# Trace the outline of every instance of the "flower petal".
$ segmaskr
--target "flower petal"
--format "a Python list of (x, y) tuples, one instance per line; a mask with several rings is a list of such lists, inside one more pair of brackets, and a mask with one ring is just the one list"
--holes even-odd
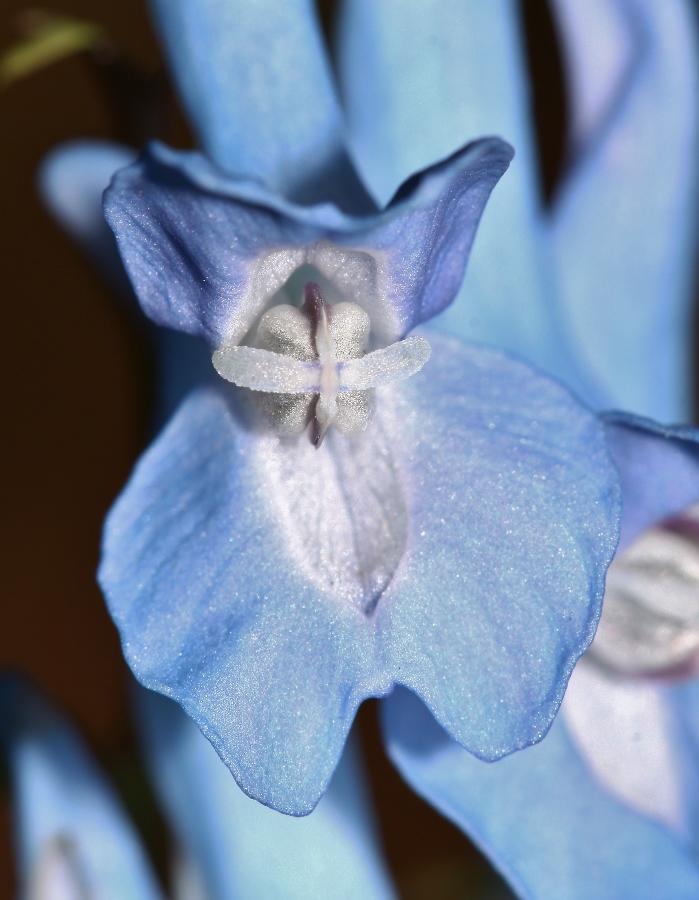
[(477, 842), (524, 900), (553, 897), (557, 900), (615, 900), (623, 896), (638, 900), (688, 900), (699, 895), (699, 869), (689, 853), (666, 829), (636, 814), (606, 793), (579, 758), (559, 716), (543, 742), (491, 765), (479, 761), (450, 740), (415, 696), (401, 689), (382, 704), (384, 734), (390, 757), (413, 788)]
[(331, 199), (350, 212), (369, 212), (376, 208), (357, 177), (344, 145), (344, 127), (314, 5), (310, 0), (286, 0), (281, 4), (272, 0), (151, 0), (157, 23), (185, 107), (208, 157), (229, 173), (259, 178), (272, 188), (302, 203)]
[(602, 786), (629, 808), (662, 824), (682, 838), (689, 837), (691, 831), (686, 800), (689, 792), (683, 782), (689, 760), (689, 755), (673, 703), (669, 686), (649, 680), (620, 676), (586, 656), (578, 664), (571, 678), (561, 711), (568, 732), (579, 755)]
[(115, 233), (124, 262), (145, 311), (155, 322), (202, 336), (215, 347), (240, 341), (277, 291), (302, 264), (313, 264), (334, 286), (340, 295), (363, 306), (372, 318), (372, 329), (381, 342), (390, 343), (449, 304), (458, 290), (478, 221), (488, 196), (511, 159), (511, 148), (497, 139), (479, 141), (407, 182), (387, 210), (373, 217), (348, 217), (329, 204), (302, 208), (280, 198), (257, 183), (225, 176), (199, 154), (173, 152), (160, 145), (152, 145), (137, 164), (119, 173), (105, 196), (106, 216)]
[[(244, 418), (235, 387), (194, 393), (142, 460), (107, 521), (100, 578), (133, 671), (142, 683), (177, 700), (201, 727), (246, 793), (280, 810), (299, 815), (312, 809), (327, 784), (360, 701), (402, 682), (419, 691), (452, 734), (475, 753), (492, 759), (542, 737), (555, 713), (573, 663), (590, 642), (599, 613), (605, 570), (616, 544), (617, 484), (598, 421), (562, 388), (497, 352), (465, 346), (434, 336), (432, 358), (421, 372), (399, 385), (377, 389), (376, 424), (356, 440), (332, 433), (320, 449), (258, 430)], [(375, 535), (388, 537), (378, 558), (366, 560)], [(364, 584), (367, 571), (377, 572), (373, 586)]]
[[(86, 139), (67, 142), (54, 149), (44, 158), (38, 173), (38, 187), (41, 198), (51, 215), (80, 247), (114, 291), (137, 318), (137, 324), (142, 327), (148, 324), (139, 308), (118, 251), (114, 236), (104, 218), (102, 197), (115, 172), (133, 162), (137, 155), (132, 148), (104, 141)], [(206, 381), (212, 374), (209, 355), (203, 345), (186, 335), (160, 329), (146, 329), (157, 355), (159, 376), (156, 387), (156, 425), (162, 426), (188, 391), (195, 385)]]
[(47, 889), (51, 881), (81, 886), (89, 896), (139, 900), (159, 900), (162, 896), (145, 854), (117, 799), (74, 732), (36, 691), (23, 682), (5, 677), (0, 687), (0, 734), (7, 749), (17, 808), (20, 872), (25, 889), (32, 879), (40, 878)]
[[(604, 55), (612, 53), (617, 68), (627, 65), (615, 98), (599, 101), (597, 89), (584, 89), (608, 109), (594, 132), (588, 133), (565, 185), (553, 219), (551, 235), (564, 310), (586, 365), (604, 386), (613, 405), (666, 421), (690, 420), (692, 321), (698, 200), (699, 116), (696, 99), (699, 88), (699, 41), (695, 8), (684, 0), (615, 2), (607, 0), (573, 4), (558, 0), (563, 33), (573, 50), (575, 82), (585, 77), (585, 72), (605, 67)], [(612, 39), (600, 40), (600, 30), (611, 14), (616, 19)]]
[(618, 116), (641, 56), (639, 47), (642, 28), (639, 24), (632, 4), (620, 3), (616, 0), (591, 0), (583, 5), (571, 0), (553, 0), (551, 10), (556, 19), (558, 35), (562, 43), (562, 61), (566, 68), (571, 141), (574, 153), (582, 152)]
[(116, 171), (131, 164), (137, 155), (133, 149), (119, 144), (94, 139), (72, 141), (59, 145), (43, 159), (37, 175), (37, 183), (40, 196), (51, 215), (120, 291), (125, 294), (131, 293), (116, 246), (114, 237), (105, 221), (102, 205), (102, 196)]
[(689, 427), (665, 427), (644, 418), (618, 413), (605, 415), (607, 436), (610, 451), (620, 474), (623, 498), (619, 552), (628, 546), (646, 529), (699, 501), (699, 430)]
[(538, 190), (539, 179), (530, 112), (529, 82), (520, 27), (520, 12), (514, 0), (492, 0), (487, 4), (456, 0), (424, 0), (410, 5), (396, 0), (345, 0), (338, 35), (339, 72), (353, 149), (363, 174), (378, 198), (387, 201), (399, 183), (411, 173), (445, 157), (471, 139), (497, 133), (515, 146), (516, 158), (487, 205), (465, 279), (456, 301), (435, 324), (444, 333), (497, 346), (522, 356), (564, 380), (592, 403), (600, 400), (593, 384), (575, 371), (576, 348), (569, 346), (559, 318)]
[(152, 778), (179, 842), (201, 872), (211, 900), (234, 900), (238, 898), (283, 898), (304, 900), (318, 898), (385, 900), (394, 896), (387, 873), (381, 861), (358, 756), (351, 739), (326, 794), (312, 815), (302, 819), (286, 817), (244, 796), (201, 732), (176, 704), (161, 696), (141, 689), (138, 695), (139, 718)]
[(561, 387), (499, 353), (430, 337), (434, 352), (423, 370), (404, 385), (416, 412), (413, 419), (417, 441), (413, 446), (399, 437), (398, 467), (404, 473), (411, 525), (406, 556), (377, 608), (377, 622), (391, 632), (390, 653), (400, 681), (421, 695), (442, 725), (468, 750), (490, 760), (541, 738), (553, 719), (575, 661), (591, 641), (599, 615), (606, 569), (615, 549), (619, 491), (597, 420)]

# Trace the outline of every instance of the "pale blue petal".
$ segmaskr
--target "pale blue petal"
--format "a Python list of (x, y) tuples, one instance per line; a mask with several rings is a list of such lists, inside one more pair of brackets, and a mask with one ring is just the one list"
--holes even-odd
[(105, 220), (102, 205), (102, 196), (116, 171), (131, 164), (137, 156), (136, 151), (126, 146), (96, 139), (68, 141), (54, 149), (43, 159), (37, 175), (37, 185), (41, 199), (53, 217), (111, 282), (115, 288), (125, 294), (130, 292), (114, 238)]
[(389, 755), (411, 787), (467, 833), (493, 861), (523, 900), (551, 898), (558, 900), (694, 900), (699, 894), (699, 867), (689, 853), (666, 829), (636, 814), (610, 796), (596, 781), (577, 755), (560, 717), (542, 742), (491, 765), (478, 760), (452, 742), (417, 698), (404, 690), (397, 690), (382, 706), (385, 739)]
[(558, 324), (558, 307), (543, 227), (538, 170), (533, 142), (528, 77), (519, 25), (520, 13), (515, 0), (426, 0), (407, 4), (398, 0), (345, 0), (338, 33), (340, 77), (354, 152), (366, 181), (382, 202), (388, 199), (399, 183), (411, 173), (453, 153), (458, 147), (483, 135), (497, 134), (515, 146), (516, 158), (487, 205), (466, 277), (457, 299), (436, 324), (445, 333), (498, 346), (522, 356), (566, 381), (591, 403), (601, 400), (590, 378), (583, 381), (574, 370), (574, 353)]
[(162, 896), (145, 854), (116, 796), (99, 771), (76, 734), (35, 690), (19, 680), (5, 678), (0, 689), (0, 733), (7, 750), (15, 800), (20, 878), (25, 886), (46, 853), (57, 839), (67, 841), (72, 847), (80, 874), (86, 883), (90, 896), (129, 900), (159, 900)]
[[(332, 432), (318, 452), (305, 442), (283, 441), (252, 426), (241, 408), (246, 393), (226, 386), (193, 394), (142, 460), (107, 520), (100, 579), (132, 669), (142, 684), (175, 698), (196, 721), (247, 793), (282, 811), (300, 815), (311, 810), (329, 782), (359, 702), (367, 696), (386, 694), (396, 682), (419, 691), (451, 734), (475, 753), (492, 759), (541, 738), (554, 716), (574, 662), (591, 640), (599, 613), (605, 570), (615, 546), (618, 511), (617, 484), (599, 422), (562, 388), (499, 353), (431, 336), (433, 355), (423, 371), (400, 386), (381, 389), (375, 423), (360, 439), (344, 439)], [(309, 507), (321, 538), (343, 512), (326, 501), (334, 478), (342, 490), (358, 491), (376, 466), (390, 466), (409, 513), (407, 543), (389, 586), (367, 607), (358, 604), (343, 580), (322, 582), (314, 545), (297, 547)], [(361, 458), (370, 468), (341, 479), (346, 459)], [(367, 493), (352, 507), (362, 519), (374, 499)], [(341, 556), (355, 552), (350, 544), (326, 549)], [(286, 460), (294, 460), (295, 474), (284, 475)]]
[(244, 900), (248, 898), (298, 900), (356, 900), (389, 900), (395, 896), (378, 851), (378, 843), (368, 806), (357, 748), (350, 739), (328, 791), (313, 813), (302, 819), (287, 817), (246, 797), (194, 723), (175, 703), (157, 694), (140, 689), (137, 697), (140, 724), (151, 775), (162, 804), (181, 846), (188, 852), (202, 874), (210, 900)]
[(619, 472), (622, 488), (622, 513), (619, 549), (626, 547), (643, 531), (664, 519), (680, 512), (699, 500), (699, 430), (689, 427), (662, 426), (649, 420), (621, 413), (605, 414), (608, 446)]
[[(104, 217), (102, 197), (115, 172), (133, 162), (137, 155), (132, 148), (100, 140), (86, 139), (68, 142), (51, 151), (42, 161), (37, 178), (40, 197), (55, 220), (80, 247), (109, 285), (136, 315), (139, 327), (148, 325), (139, 308), (121, 259), (114, 236)], [(155, 425), (161, 427), (188, 391), (211, 376), (210, 356), (205, 346), (186, 335), (160, 329), (148, 329), (158, 364), (155, 405)]]
[[(568, 6), (576, 15), (561, 17), (563, 31), (574, 51), (574, 59), (585, 59), (574, 70), (574, 78), (582, 79), (598, 68), (616, 79), (616, 94), (601, 101), (597, 85), (577, 89), (593, 110), (602, 104), (595, 130), (589, 122), (585, 125), (584, 140), (554, 214), (551, 234), (564, 311), (587, 366), (604, 386), (612, 405), (665, 421), (690, 421), (691, 397), (695, 255), (698, 209), (697, 173), (699, 154), (699, 36), (694, 5), (686, 0), (629, 0), (596, 0)], [(615, 24), (600, 38), (610, 16)]]
[(207, 155), (223, 169), (233, 174), (258, 178), (276, 190), (303, 203), (332, 199), (349, 212), (371, 211), (373, 204), (357, 177), (344, 146), (343, 123), (312, 0), (160, 0), (151, 0), (156, 22), (170, 60), (172, 71), (190, 120)]
[(692, 848), (695, 858), (699, 858), (699, 680), (695, 678), (672, 686), (672, 695), (676, 709), (685, 729), (685, 738), (690, 749), (692, 768), (691, 773), (683, 772), (685, 796), (690, 815), (690, 830), (692, 842)]
[[(450, 303), (459, 287), (479, 219), (492, 188), (508, 166), (512, 148), (495, 138), (472, 144), (447, 161), (417, 175), (405, 183), (388, 209), (372, 217), (349, 217), (330, 204), (313, 207), (300, 207), (274, 194), (258, 183), (223, 175), (200, 154), (176, 152), (154, 143), (136, 165), (119, 173), (105, 196), (106, 217), (114, 230), (125, 265), (145, 311), (155, 322), (204, 337), (214, 348), (233, 335), (240, 341), (275, 293), (296, 268), (324, 253), (328, 243), (366, 259), (361, 277), (346, 296), (368, 309), (375, 332), (386, 342), (394, 341)], [(279, 261), (263, 277), (261, 264), (274, 250)], [(345, 278), (351, 265), (343, 258), (340, 267)], [(334, 256), (330, 275), (339, 267)]]

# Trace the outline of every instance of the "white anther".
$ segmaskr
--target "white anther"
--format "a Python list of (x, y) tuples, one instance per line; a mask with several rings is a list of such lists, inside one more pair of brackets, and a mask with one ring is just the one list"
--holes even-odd
[(277, 393), (314, 393), (328, 396), (332, 393), (353, 390), (364, 390), (403, 380), (417, 373), (429, 359), (431, 349), (429, 343), (421, 336), (413, 336), (382, 349), (374, 351), (357, 360), (338, 361), (329, 355), (312, 362), (306, 362), (259, 348), (240, 346), (227, 347), (215, 352), (212, 357), (214, 366), (221, 377), (239, 386), (258, 391)]
[(310, 285), (317, 293), (312, 311), (285, 306), (273, 308), (262, 320), (258, 329), (258, 341), (268, 346), (227, 346), (213, 353), (213, 364), (220, 376), (239, 386), (263, 393), (280, 395), (280, 401), (264, 401), (264, 412), (283, 433), (297, 433), (305, 428), (313, 401), (316, 424), (315, 444), (319, 445), (328, 428), (334, 424), (342, 433), (354, 433), (367, 427), (370, 417), (370, 391), (377, 387), (405, 379), (418, 372), (430, 357), (430, 345), (424, 338), (415, 336), (367, 354), (362, 351), (368, 336), (368, 318), (362, 309), (351, 302), (329, 307), (315, 285)]

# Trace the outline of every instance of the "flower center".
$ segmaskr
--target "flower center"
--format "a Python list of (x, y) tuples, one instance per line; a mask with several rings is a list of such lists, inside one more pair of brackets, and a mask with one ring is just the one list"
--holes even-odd
[(222, 378), (258, 393), (257, 405), (276, 431), (287, 435), (300, 434), (312, 421), (311, 438), (317, 448), (332, 425), (344, 434), (355, 434), (367, 429), (373, 410), (373, 388), (402, 380), (418, 372), (429, 358), (430, 346), (423, 337), (411, 337), (367, 354), (370, 326), (368, 314), (358, 305), (348, 302), (328, 305), (318, 284), (310, 282), (305, 285), (303, 305), (299, 308), (288, 305), (275, 306), (263, 316), (258, 327), (253, 346), (227, 345), (213, 353), (213, 365)]

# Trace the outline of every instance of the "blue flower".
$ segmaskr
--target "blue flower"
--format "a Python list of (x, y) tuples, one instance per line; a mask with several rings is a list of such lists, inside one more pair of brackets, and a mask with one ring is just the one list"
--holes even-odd
[[(190, 396), (140, 463), (107, 521), (100, 577), (130, 665), (142, 683), (177, 700), (199, 725), (247, 794), (286, 813), (310, 812), (328, 783), (358, 705), (367, 696), (384, 696), (400, 683), (418, 693), (457, 741), (483, 759), (494, 759), (542, 738), (556, 712), (571, 668), (594, 634), (606, 567), (616, 542), (617, 489), (599, 421), (561, 387), (497, 352), (429, 335), (433, 356), (422, 371), (401, 385), (378, 387), (373, 421), (363, 433), (349, 438), (332, 428), (318, 451), (306, 439), (282, 437), (259, 420), (248, 393), (220, 381)], [(158, 322), (201, 336), (219, 353), (253, 343), (255, 322), (284, 289), (296, 302), (309, 273), (334, 300), (358, 304), (370, 318), (372, 347), (390, 347), (416, 325), (448, 306), (458, 289), (476, 225), (487, 195), (509, 160), (509, 148), (496, 138), (475, 143), (407, 181), (384, 211), (372, 214), (342, 149), (338, 115), (307, 4), (287, 4), (266, 16), (262, 4), (188, 3), (163, 5), (159, 20), (205, 147), (215, 160), (154, 146), (133, 166), (117, 176), (105, 203), (128, 272), (144, 309)], [(262, 69), (253, 102), (227, 79)]]
[[(251, 419), (245, 398), (222, 382), (189, 398), (145, 457), (108, 519), (100, 578), (132, 668), (143, 683), (176, 698), (199, 724), (247, 792), (284, 812), (309, 812), (327, 784), (357, 707), (366, 696), (387, 694), (397, 682), (416, 690), (463, 745), (485, 758), (495, 758), (541, 737), (557, 707), (566, 675), (591, 636), (606, 563), (615, 541), (616, 492), (598, 422), (559, 387), (499, 354), (431, 337), (434, 352), (428, 368), (399, 389), (384, 388), (370, 429), (354, 439), (331, 433), (319, 452), (303, 439), (285, 439)], [(296, 222), (281, 213), (294, 209), (284, 200), (263, 208), (262, 189), (218, 176), (200, 156), (185, 157), (174, 172), (159, 149), (117, 177), (105, 201), (126, 265), (144, 306), (153, 315), (209, 337), (214, 347), (230, 334), (239, 341), (294, 270), (310, 259), (333, 286), (365, 305), (381, 339), (396, 339), (432, 309), (444, 305), (458, 285), (465, 247), (449, 240), (452, 220), (434, 213), (447, 199), (454, 214), (473, 209), (473, 195), (503, 157), (500, 143), (487, 141), (415, 180), (415, 192), (382, 215), (331, 230), (340, 213), (326, 208), (299, 208)], [(419, 259), (435, 259), (430, 237), (445, 262), (408, 280), (402, 273)], [(366, 274), (384, 263), (387, 270), (376, 301)], [(428, 298), (416, 291), (410, 306), (397, 284), (430, 285)], [(269, 257), (275, 277), (266, 294), (249, 288), (255, 276), (266, 286)], [(352, 282), (351, 248), (362, 246), (358, 281)], [(422, 223), (436, 219), (443, 228), (431, 236)], [(237, 197), (255, 189), (255, 205)], [(444, 193), (434, 190), (435, 178), (447, 183)]]
[[(403, 177), (484, 133), (501, 133), (517, 147), (517, 158), (488, 205), (459, 298), (435, 322), (439, 329), (514, 350), (564, 379), (594, 405), (616, 404), (667, 419), (687, 417), (688, 289), (697, 204), (695, 170), (687, 167), (694, 154), (697, 117), (693, 102), (696, 67), (690, 9), (681, 2), (553, 3), (564, 36), (574, 51), (566, 58), (573, 90), (575, 161), (552, 215), (540, 207), (520, 41), (513, 2), (497, 0), (482, 8), (441, 0), (438, 15), (429, 3), (412, 7), (345, 0), (339, 30), (339, 69), (354, 153), (375, 195), (387, 201)], [(210, 156), (225, 170), (252, 175), (303, 203), (332, 198), (359, 213), (372, 207), (351, 168), (319, 36), (303, 3), (265, 10), (265, 3), (162, 2), (159, 20), (191, 118)], [(435, 790), (438, 771), (429, 754), (405, 764), (411, 746), (400, 747), (401, 731), (388, 731), (389, 744), (412, 784), (477, 837), (526, 896), (656, 895), (673, 889), (676, 896), (696, 895), (696, 879), (678, 842), (620, 798), (619, 785), (602, 787), (599, 772), (572, 740), (568, 716), (558, 720), (544, 743), (493, 766), (484, 766), (441, 733), (454, 765)], [(386, 721), (440, 733), (421, 704), (412, 698), (411, 724), (395, 712), (411, 695), (395, 693)], [(666, 710), (681, 703), (691, 730), (697, 693), (690, 685), (682, 691), (653, 687)], [(636, 473), (640, 486), (653, 473), (664, 479), (664, 449)], [(531, 828), (521, 829), (521, 808), (529, 809)], [(84, 182), (85, 166), (75, 164), (71, 172)], [(463, 791), (458, 784), (456, 766), (463, 766)], [(625, 479), (627, 505), (633, 480)]]

